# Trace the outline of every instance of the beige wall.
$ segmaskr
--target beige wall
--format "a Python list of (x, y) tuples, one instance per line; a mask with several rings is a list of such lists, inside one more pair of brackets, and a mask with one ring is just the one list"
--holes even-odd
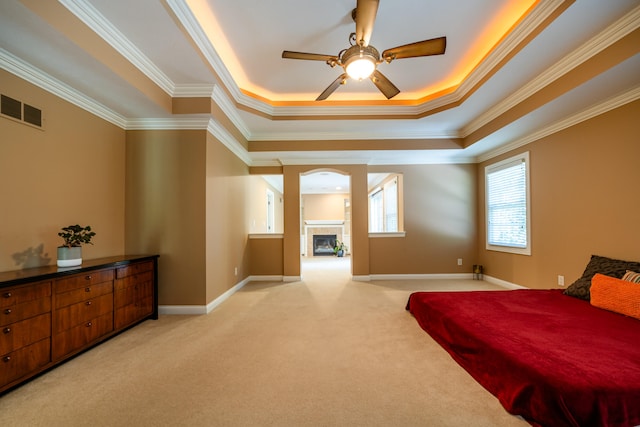
[[(578, 277), (592, 254), (640, 261), (637, 186), (640, 176), (637, 160), (640, 156), (635, 123), (640, 115), (640, 100), (478, 165), (367, 166), (363, 165), (283, 166), (285, 189), (283, 197), (284, 239), (265, 242), (249, 242), (251, 186), (248, 167), (206, 131), (125, 131), (1, 70), (0, 81), (2, 93), (43, 109), (44, 132), (0, 116), (0, 201), (0, 272), (55, 263), (55, 249), (60, 243), (57, 233), (61, 226), (77, 223), (92, 226), (97, 233), (93, 246), (86, 246), (84, 256), (88, 259), (123, 253), (160, 253), (160, 303), (164, 305), (205, 305), (251, 274), (280, 274), (293, 277), (300, 274), (299, 175), (320, 169), (341, 171), (351, 176), (352, 238), (352, 274), (420, 274), (470, 272), (472, 263), (482, 262), (488, 275), (532, 288), (557, 287), (557, 275), (564, 275), (567, 285)], [(484, 166), (526, 149), (531, 152), (532, 256), (512, 255), (484, 250)], [(404, 182), (405, 237), (368, 238), (367, 172), (401, 172)], [(463, 258), (463, 266), (457, 266), (457, 258)]]
[(345, 220), (345, 199), (349, 199), (349, 194), (304, 194), (302, 197), (302, 202), (304, 206), (304, 220)]
[[(636, 101), (481, 164), (477, 176), (481, 184), (478, 198), (479, 258), (487, 275), (531, 288), (558, 288), (557, 275), (563, 275), (567, 286), (580, 276), (591, 254), (640, 261), (640, 200), (637, 196), (640, 182), (640, 148), (637, 123), (640, 116), (640, 101)], [(515, 255), (485, 250), (485, 225), (484, 166), (523, 151), (530, 151), (532, 256)]]
[(248, 166), (211, 135), (207, 133), (206, 159), (206, 302), (209, 303), (241, 281), (249, 275), (249, 249), (247, 239), (249, 231), (248, 223), (249, 207), (247, 200), (250, 186)]
[(154, 131), (127, 131), (127, 150), (126, 249), (128, 253), (149, 253), (160, 254), (159, 265), (159, 304), (164, 305), (203, 305), (207, 302), (205, 282), (206, 276), (205, 250), (206, 246), (205, 223), (206, 208), (205, 204), (206, 130), (158, 130)]
[(249, 274), (256, 276), (281, 276), (284, 274), (283, 267), (283, 238), (250, 238), (248, 242), (249, 248), (249, 253), (250, 267)]
[(124, 169), (125, 149), (125, 131), (5, 71), (0, 69), (0, 93), (42, 109), (44, 130), (37, 129), (0, 116), (0, 198), (2, 205), (0, 212), (0, 272), (56, 263), (56, 248), (63, 242), (57, 234), (61, 227), (74, 224), (90, 225), (96, 233), (92, 245), (84, 245), (83, 258), (90, 259), (124, 253), (125, 177)]
[[(370, 239), (370, 274), (417, 274), (470, 273), (477, 256), (476, 241), (476, 166), (467, 164), (437, 165), (371, 166), (367, 169), (369, 173), (393, 172), (402, 174), (403, 180), (404, 225), (405, 237), (383, 237)], [(463, 266), (457, 266), (457, 258), (463, 258)]]
[(159, 301), (161, 305), (191, 305), (202, 306), (211, 302), (249, 275), (249, 249), (247, 245), (248, 223), (248, 197), (250, 185), (247, 166), (210, 134), (203, 130), (169, 130), (165, 131), (130, 131), (127, 135), (127, 252), (159, 253)]

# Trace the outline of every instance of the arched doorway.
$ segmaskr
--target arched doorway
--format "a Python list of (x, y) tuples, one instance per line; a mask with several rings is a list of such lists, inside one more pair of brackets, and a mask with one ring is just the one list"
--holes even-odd
[[(303, 279), (305, 274), (321, 271), (325, 274), (351, 274), (351, 256), (352, 252), (351, 239), (351, 177), (348, 173), (332, 168), (319, 168), (300, 173), (300, 269)], [(334, 249), (339, 242), (345, 246), (344, 256), (340, 257), (336, 256)]]

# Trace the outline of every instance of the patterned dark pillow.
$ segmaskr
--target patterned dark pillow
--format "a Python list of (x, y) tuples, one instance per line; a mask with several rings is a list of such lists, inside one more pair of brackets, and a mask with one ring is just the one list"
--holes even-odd
[(590, 301), (590, 294), (591, 280), (594, 275), (598, 273), (619, 279), (623, 277), (627, 270), (640, 271), (640, 262), (633, 262), (620, 260), (594, 255), (592, 255), (591, 259), (580, 278), (578, 279), (565, 290), (563, 294)]

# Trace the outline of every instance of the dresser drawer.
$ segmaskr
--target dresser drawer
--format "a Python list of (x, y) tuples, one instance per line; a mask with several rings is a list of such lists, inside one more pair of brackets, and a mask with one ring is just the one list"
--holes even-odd
[(51, 336), (51, 315), (48, 313), (0, 327), (0, 356), (14, 351)]
[(112, 269), (106, 270), (94, 271), (89, 273), (76, 275), (63, 279), (56, 280), (54, 285), (56, 293), (64, 293), (74, 289), (83, 288), (105, 282), (112, 281), (114, 277), (114, 270)]
[(0, 356), (0, 384), (6, 384), (32, 374), (40, 368), (46, 365), (50, 362), (50, 339), (47, 338), (40, 341), (15, 351), (11, 353)]
[(113, 282), (109, 281), (92, 285), (88, 285), (84, 287), (73, 289), (63, 293), (56, 294), (55, 299), (55, 308), (61, 308), (73, 304), (89, 300), (102, 295), (113, 293)]
[(140, 300), (135, 303), (116, 308), (115, 312), (114, 323), (115, 329), (119, 329), (127, 326), (152, 314), (154, 301), (152, 296)]
[(124, 288), (134, 286), (138, 284), (147, 283), (153, 284), (153, 271), (145, 271), (147, 272), (138, 273), (120, 278), (116, 279), (114, 283), (115, 290), (123, 289)]
[(145, 297), (153, 294), (153, 276), (152, 272), (145, 272), (147, 273), (138, 274), (121, 279), (115, 280), (114, 284), (115, 306), (117, 307), (131, 303), (137, 299)]
[(37, 284), (31, 284), (27, 285), (1, 289), (0, 292), (0, 308), (11, 307), (26, 302), (41, 299), (51, 295), (51, 282), (42, 282)]
[(53, 332), (56, 333), (62, 332), (73, 327), (91, 320), (113, 311), (113, 297), (110, 293), (77, 303), (58, 309), (54, 313), (54, 321)]
[(39, 315), (40, 314), (50, 312), (51, 308), (51, 300), (50, 295), (43, 298), (14, 305), (13, 306), (0, 308), (0, 326), (2, 326), (22, 320)]
[(113, 330), (113, 312), (109, 313), (76, 326), (61, 333), (54, 335), (52, 349), (52, 358), (55, 361), (72, 352), (83, 348), (94, 341), (107, 334)]
[(121, 278), (137, 274), (139, 274), (143, 272), (148, 271), (152, 272), (154, 264), (151, 260), (147, 262), (143, 262), (131, 264), (124, 267), (121, 267), (116, 270), (116, 278)]

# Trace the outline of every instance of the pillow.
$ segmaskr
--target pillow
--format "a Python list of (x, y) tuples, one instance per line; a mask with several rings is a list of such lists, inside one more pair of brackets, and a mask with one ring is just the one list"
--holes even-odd
[(595, 273), (599, 273), (619, 279), (623, 277), (627, 270), (636, 271), (640, 271), (640, 262), (632, 262), (620, 260), (594, 255), (593, 254), (581, 277), (578, 279), (565, 290), (564, 294), (589, 301), (590, 295), (591, 280)]
[(590, 292), (592, 305), (601, 308), (618, 313), (633, 317), (640, 320), (640, 285), (635, 283), (603, 275), (598, 273), (593, 276)]
[(635, 272), (627, 270), (625, 274), (622, 278), (622, 280), (623, 280), (635, 283), (640, 283), (640, 273)]

